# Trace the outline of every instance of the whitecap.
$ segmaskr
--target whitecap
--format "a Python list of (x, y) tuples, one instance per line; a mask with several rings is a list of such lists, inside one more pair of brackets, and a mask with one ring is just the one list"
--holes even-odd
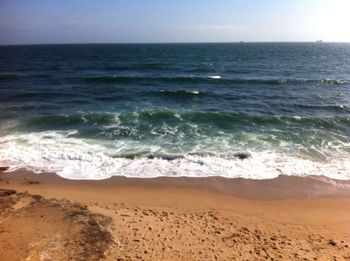
[(222, 79), (222, 77), (218, 75), (213, 75), (215, 76), (208, 76), (208, 78), (215, 79)]

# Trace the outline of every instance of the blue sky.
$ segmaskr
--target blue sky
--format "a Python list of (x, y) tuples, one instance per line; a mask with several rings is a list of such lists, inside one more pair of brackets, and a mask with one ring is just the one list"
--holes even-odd
[(313, 41), (320, 39), (327, 41), (350, 41), (350, 0), (344, 0), (205, 0), (178, 0), (174, 1), (166, 0), (0, 0), (0, 44), (65, 43), (88, 43), (163, 42), (216, 42), (251, 41)]

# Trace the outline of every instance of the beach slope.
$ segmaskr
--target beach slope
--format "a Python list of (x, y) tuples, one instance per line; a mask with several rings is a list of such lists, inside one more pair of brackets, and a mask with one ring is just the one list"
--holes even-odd
[(350, 211), (349, 182), (312, 177), (305, 178), (281, 176), (277, 179), (260, 181), (238, 179), (208, 178), (199, 179), (183, 178), (133, 179), (118, 177), (100, 181), (79, 181), (65, 180), (52, 173), (38, 175), (24, 170), (8, 173), (0, 172), (0, 260), (111, 260), (350, 260)]

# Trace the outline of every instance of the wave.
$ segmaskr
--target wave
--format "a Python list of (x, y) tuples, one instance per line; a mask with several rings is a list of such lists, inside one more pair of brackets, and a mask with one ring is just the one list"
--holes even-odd
[(213, 75), (215, 76), (208, 76), (208, 78), (213, 79), (222, 79), (222, 77), (218, 75)]
[(327, 111), (331, 110), (337, 112), (350, 112), (350, 108), (348, 106), (342, 105), (320, 105), (302, 104), (294, 104), (294, 106), (301, 108), (310, 109), (323, 110), (327, 110)]
[(0, 106), (0, 110), (1, 109), (4, 111), (20, 111), (39, 110), (45, 110), (56, 109), (60, 109), (63, 107), (60, 105), (46, 103), (44, 104), (38, 104), (30, 103), (26, 104), (24, 103), (22, 104), (13, 105), (7, 106)]
[(225, 78), (219, 75), (203, 76), (173, 76), (175, 77), (167, 76), (152, 77), (140, 76), (107, 76), (87, 77), (83, 79), (89, 83), (132, 83), (153, 82), (176, 83), (189, 83), (194, 84), (209, 83), (232, 84), (262, 84), (273, 85), (296, 84), (301, 84), (310, 83), (324, 85), (339, 85), (348, 84), (348, 81), (344, 80), (336, 79), (281, 79), (245, 78)]
[(53, 77), (53, 75), (47, 74), (2, 74), (4, 75), (0, 75), (0, 82), (3, 81), (12, 81), (22, 79), (48, 79)]
[(339, 85), (346, 84), (349, 82), (344, 80), (330, 79), (323, 79), (317, 82), (324, 84), (328, 84), (333, 85), (331, 84)]
[[(179, 112), (167, 110), (144, 110), (140, 111), (119, 113), (106, 113), (102, 112), (88, 113), (80, 113), (68, 115), (51, 115), (35, 116), (28, 119), (22, 123), (29, 127), (52, 128), (57, 127), (64, 128), (68, 128), (73, 125), (86, 124), (104, 125), (108, 124), (117, 123), (135, 126), (141, 126), (151, 124), (161, 124), (166, 123), (174, 125), (181, 123), (208, 124), (222, 128), (237, 128), (238, 126), (253, 127), (262, 126), (260, 127), (287, 126), (299, 126), (303, 128), (325, 128), (331, 130), (337, 130), (343, 128), (349, 129), (350, 123), (350, 117), (333, 117), (322, 118), (310, 117), (294, 117), (267, 115), (252, 115), (239, 113), (225, 112)], [(189, 94), (193, 96), (198, 94)]]
[(31, 125), (39, 126), (43, 125), (52, 126), (57, 126), (68, 127), (71, 125), (86, 123), (97, 124), (106, 124), (115, 122), (116, 115), (112, 114), (104, 113), (88, 113), (86, 114), (61, 115), (51, 115), (39, 116), (35, 116), (29, 119), (28, 122)]
[(15, 80), (20, 78), (19, 75), (11, 74), (2, 74), (4, 75), (0, 75), (0, 82), (3, 81)]
[(199, 83), (204, 82), (210, 80), (214, 80), (218, 78), (211, 78), (212, 76), (205, 77), (195, 76), (187, 76), (165, 77), (154, 77), (134, 76), (102, 76), (98, 77), (88, 77), (84, 80), (90, 83), (119, 83), (140, 82), (152, 82), (157, 81), (155, 82), (176, 83)]
[[(197, 76), (124, 76), (111, 75), (113, 76), (95, 76), (79, 78), (74, 78), (76, 80), (82, 80), (88, 83), (122, 83), (145, 82), (153, 82), (176, 83), (191, 83), (195, 84), (206, 83), (235, 84), (265, 84), (272, 85), (295, 84), (311, 83), (323, 85), (341, 85), (348, 84), (349, 81), (341, 79), (278, 79), (252, 78), (236, 78), (224, 77), (219, 75)], [(31, 74), (25, 75), (10, 74), (6, 75), (0, 75), (0, 81), (8, 81), (26, 78), (37, 78), (46, 79), (54, 77), (48, 74)], [(74, 80), (71, 77), (67, 80)]]
[(208, 68), (206, 67), (198, 67), (194, 68), (190, 68), (186, 69), (186, 67), (183, 71), (187, 73), (209, 73), (213, 72), (213, 68), (209, 67)]
[(186, 97), (190, 98), (197, 97), (203, 94), (202, 92), (195, 90), (161, 90), (158, 92), (162, 95), (171, 97), (188, 98)]
[(162, 154), (145, 156), (141, 153), (134, 157), (120, 154), (114, 155), (122, 150), (129, 151), (134, 148), (141, 149), (150, 145), (140, 143), (126, 142), (113, 145), (109, 142), (105, 144), (99, 143), (93, 140), (81, 139), (71, 136), (76, 132), (54, 132), (14, 134), (0, 138), (0, 164), (4, 166), (11, 166), (10, 170), (25, 168), (38, 172), (55, 172), (64, 178), (73, 179), (88, 179), (92, 180), (108, 178), (112, 176), (121, 176), (145, 178), (150, 178), (164, 176), (178, 177), (182, 176), (195, 177), (220, 176), (228, 178), (267, 179), (275, 178), (281, 174), (295, 176), (320, 175), (338, 179), (350, 179), (350, 165), (348, 161), (348, 155), (338, 154), (326, 161), (316, 161), (310, 158), (268, 150), (256, 151), (249, 151), (249, 156), (243, 158), (238, 156), (245, 154), (241, 153), (226, 155), (221, 155), (182, 154), (178, 155), (172, 154)]
[(108, 65), (103, 68), (104, 70), (111, 71), (151, 71), (168, 70), (170, 69), (168, 64), (162, 63), (145, 63), (141, 64), (136, 64), (124, 65), (126, 64), (120, 65)]
[(42, 90), (30, 91), (26, 90), (28, 91), (18, 92), (20, 91), (12, 92), (12, 93), (8, 95), (8, 99), (14, 100), (23, 99), (31, 100), (40, 99), (51, 99), (66, 98), (70, 98), (74, 95), (68, 91), (57, 91), (53, 90), (47, 91)]

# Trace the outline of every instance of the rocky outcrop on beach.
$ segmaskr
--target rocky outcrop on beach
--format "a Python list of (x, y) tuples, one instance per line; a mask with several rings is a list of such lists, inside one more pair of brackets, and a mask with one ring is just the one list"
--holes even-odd
[(44, 261), (55, 260), (102, 260), (114, 242), (112, 234), (112, 223), (110, 218), (99, 214), (92, 213), (83, 205), (64, 200), (47, 199), (38, 195), (32, 195), (28, 193), (18, 193), (14, 190), (0, 190), (0, 260), (40, 260)]

